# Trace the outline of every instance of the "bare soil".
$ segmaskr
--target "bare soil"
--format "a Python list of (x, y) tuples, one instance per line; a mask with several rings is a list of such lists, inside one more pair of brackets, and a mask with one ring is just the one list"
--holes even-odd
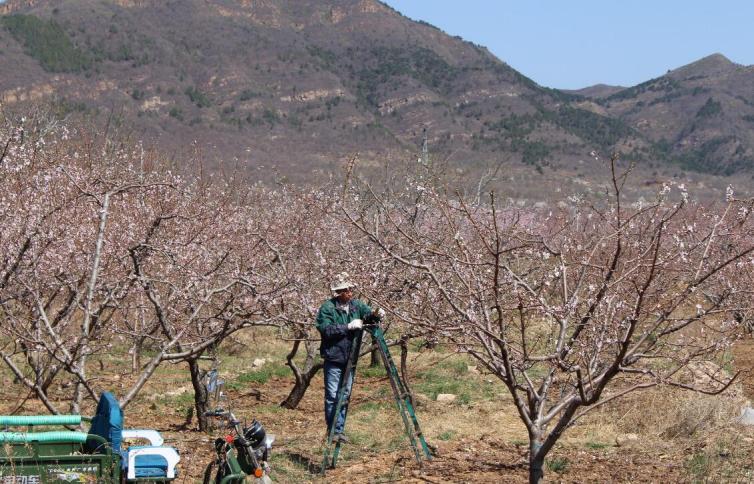
[(750, 339), (746, 339), (736, 344), (733, 351), (734, 357), (734, 366), (737, 371), (741, 371), (739, 378), (742, 385), (744, 393), (747, 398), (754, 400), (754, 340)]
[[(344, 447), (338, 467), (320, 476), (324, 427), (322, 411), (322, 378), (319, 374), (297, 410), (284, 410), (278, 406), (292, 386), (288, 376), (274, 376), (264, 383), (227, 390), (235, 414), (246, 419), (258, 418), (277, 439), (273, 451), (273, 480), (277, 482), (462, 483), (527, 482), (527, 435), (503, 392), (497, 400), (449, 404), (423, 400), (416, 409), (429, 444), (437, 450), (434, 459), (420, 467), (415, 460), (405, 439), (384, 376), (362, 376), (356, 382), (349, 421), (349, 434), (354, 442)], [(546, 478), (548, 482), (640, 482), (747, 481), (752, 478), (753, 439), (748, 428), (726, 425), (686, 437), (667, 438), (640, 433), (640, 440), (618, 446), (614, 437), (616, 430), (601, 430), (596, 422), (592, 430), (576, 429), (565, 437), (550, 455)], [(154, 428), (162, 432), (167, 444), (177, 447), (181, 454), (179, 483), (199, 482), (204, 468), (211, 458), (212, 441), (225, 432), (220, 430), (211, 435), (195, 430), (196, 420), (190, 419), (191, 389), (183, 367), (169, 365), (125, 411), (127, 428)], [(748, 340), (736, 346), (734, 366), (742, 371), (741, 384), (746, 397), (754, 400), (754, 342)], [(7, 375), (1, 375), (4, 388), (14, 390), (0, 394), (0, 413), (6, 413), (17, 407), (26, 397)], [(630, 412), (651, 411), (640, 406), (648, 403), (639, 401), (631, 409), (599, 416), (625, 434), (621, 419), (637, 419)], [(100, 385), (115, 392), (128, 387), (129, 375), (121, 372)], [(19, 413), (41, 412), (37, 402), (28, 399)], [(250, 365), (241, 357), (226, 377)]]
[[(499, 435), (492, 427), (478, 437), (462, 437), (454, 441), (427, 440), (437, 451), (434, 459), (420, 467), (414, 459), (407, 442), (400, 448), (388, 453), (376, 453), (367, 446), (360, 447), (357, 442), (344, 449), (344, 458), (336, 469), (328, 470), (324, 479), (320, 476), (324, 427), (321, 405), (322, 381), (319, 377), (298, 409), (277, 412), (264, 418), (263, 422), (268, 431), (278, 436), (274, 452), (303, 470), (307, 480), (300, 474), (290, 480), (280, 474), (271, 476), (277, 482), (345, 482), (470, 483), (528, 482), (527, 447), (523, 438), (514, 444)], [(676, 482), (684, 480), (682, 455), (654, 455), (639, 448), (624, 449), (612, 446), (600, 449), (574, 448), (566, 444), (554, 450), (549, 460), (566, 460), (568, 466), (561, 472), (548, 472), (548, 481), (569, 483), (584, 482)], [(129, 427), (147, 427), (160, 429), (170, 444), (178, 448), (183, 458), (180, 465), (183, 476), (178, 482), (194, 482), (201, 477), (204, 467), (210, 459), (212, 437), (176, 423), (176, 416), (142, 402), (128, 409), (127, 423)], [(230, 394), (237, 407), (233, 410), (237, 415), (256, 416), (256, 407), (274, 405), (283, 399), (290, 387), (288, 379), (275, 379), (267, 383), (259, 401), (253, 396)], [(383, 379), (358, 382), (354, 395), (353, 409), (366, 402), (362, 392), (378, 385), (388, 385)], [(429, 424), (437, 413), (432, 402), (427, 406), (418, 408), (420, 423)], [(388, 427), (376, 421), (373, 432), (400, 432), (399, 422), (390, 422)], [(482, 421), (476, 420), (472, 424), (483, 425)]]

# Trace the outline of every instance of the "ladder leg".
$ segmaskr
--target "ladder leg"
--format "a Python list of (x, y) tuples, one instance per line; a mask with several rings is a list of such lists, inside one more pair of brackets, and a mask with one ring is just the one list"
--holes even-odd
[(386, 343), (381, 328), (377, 327), (370, 331), (373, 337), (378, 344), (382, 361), (385, 366), (403, 424), (417, 462), (421, 465), (422, 461), (417, 439), (418, 439), (425, 457), (431, 460), (431, 454), (421, 431), (418, 420), (412, 404), (410, 395), (401, 378), (393, 361)]
[[(403, 411), (407, 414), (405, 419), (409, 419), (413, 425), (414, 434), (420, 442), (424, 454), (427, 459), (431, 459), (431, 453), (421, 430), (419, 424), (413, 404), (412, 398), (407, 388), (397, 370), (397, 368), (391, 357), (386, 344), (385, 345), (386, 356), (389, 360), (393, 370), (394, 378), (396, 381), (396, 385), (400, 393), (403, 406)], [(418, 448), (415, 448), (416, 452), (418, 456)], [(407, 430), (409, 427), (407, 423)]]
[[(321, 473), (324, 475), (328, 467), (334, 468), (337, 464), (341, 443), (337, 442), (331, 456), (330, 450), (332, 446), (338, 419), (342, 408), (346, 405), (350, 399), (351, 392), (346, 393), (346, 389), (350, 378), (351, 390), (355, 381), (356, 365), (360, 349), (363, 333), (363, 331), (356, 331), (353, 336), (351, 342), (351, 350), (347, 364), (339, 379), (337, 398), (337, 403), (333, 410), (333, 413), (324, 451), (322, 468)], [(343, 425), (345, 430), (345, 419), (347, 416), (347, 411), (344, 420)]]

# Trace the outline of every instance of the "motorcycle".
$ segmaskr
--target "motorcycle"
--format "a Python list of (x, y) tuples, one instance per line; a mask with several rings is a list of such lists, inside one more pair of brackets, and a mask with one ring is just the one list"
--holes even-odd
[(248, 427), (243, 427), (240, 421), (229, 411), (220, 409), (204, 413), (208, 417), (224, 419), (226, 427), (232, 431), (223, 438), (217, 438), (214, 442), (215, 457), (206, 467), (203, 478), (203, 484), (238, 484), (246, 482), (247, 476), (253, 484), (271, 484), (269, 460), (272, 445), (275, 439), (274, 435), (267, 435), (261, 423), (255, 420)]

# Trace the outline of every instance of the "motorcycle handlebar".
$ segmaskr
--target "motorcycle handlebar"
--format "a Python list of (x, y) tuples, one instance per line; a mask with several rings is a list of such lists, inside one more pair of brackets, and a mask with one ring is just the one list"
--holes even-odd
[(204, 412), (203, 416), (210, 417), (232, 417), (232, 416), (231, 412), (224, 410), (220, 409), (216, 409), (216, 410)]

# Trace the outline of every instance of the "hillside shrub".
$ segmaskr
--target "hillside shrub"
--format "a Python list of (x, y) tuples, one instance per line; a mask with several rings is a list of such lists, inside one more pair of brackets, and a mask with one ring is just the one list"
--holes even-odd
[(46, 20), (30, 15), (15, 14), (6, 16), (0, 18), (2, 25), (10, 32), (13, 37), (25, 47), (27, 54), (37, 60), (47, 72), (68, 72), (75, 73), (84, 71), (90, 68), (92, 64), (92, 59), (74, 45), (68, 36), (59, 24), (53, 20)]
[(180, 121), (184, 120), (183, 119), (183, 113), (180, 107), (175, 107), (171, 108), (168, 115)]
[(717, 116), (722, 113), (722, 107), (720, 102), (714, 100), (711, 96), (707, 101), (699, 110), (696, 115), (697, 118), (708, 118)]
[(249, 100), (253, 98), (259, 97), (263, 94), (262, 93), (248, 89), (244, 89), (240, 95), (239, 100), (241, 101), (245, 101)]
[(651, 79), (630, 88), (625, 89), (615, 93), (600, 101), (609, 103), (611, 101), (619, 101), (629, 99), (633, 99), (646, 92), (670, 92), (681, 87), (679, 82), (667, 77), (661, 77), (659, 78)]
[(369, 106), (375, 107), (379, 104), (378, 95), (380, 89), (397, 87), (396, 79), (403, 76), (412, 78), (431, 88), (443, 91), (447, 89), (453, 79), (457, 77), (461, 70), (449, 64), (434, 52), (425, 48), (403, 49), (384, 47), (377, 47), (370, 50), (367, 55), (374, 60), (372, 65), (361, 70), (357, 74), (357, 91), (359, 98)]
[(706, 173), (710, 173), (727, 175), (731, 174), (730, 170), (730, 166), (724, 166), (710, 162), (715, 156), (719, 149), (728, 143), (733, 141), (733, 137), (721, 137), (711, 139), (703, 143), (698, 149), (689, 151), (681, 155), (679, 159), (681, 166), (686, 169)]
[(619, 141), (633, 135), (633, 130), (623, 122), (617, 119), (612, 119), (589, 111), (563, 106), (555, 113), (547, 113), (547, 117), (552, 117), (551, 121), (562, 128), (603, 149), (612, 147)]
[(265, 109), (262, 115), (262, 119), (270, 125), (271, 127), (280, 122), (280, 118), (277, 112), (271, 109)]
[(192, 103), (201, 108), (208, 107), (211, 105), (211, 101), (206, 94), (194, 86), (190, 86), (185, 89), (184, 93), (188, 96)]

